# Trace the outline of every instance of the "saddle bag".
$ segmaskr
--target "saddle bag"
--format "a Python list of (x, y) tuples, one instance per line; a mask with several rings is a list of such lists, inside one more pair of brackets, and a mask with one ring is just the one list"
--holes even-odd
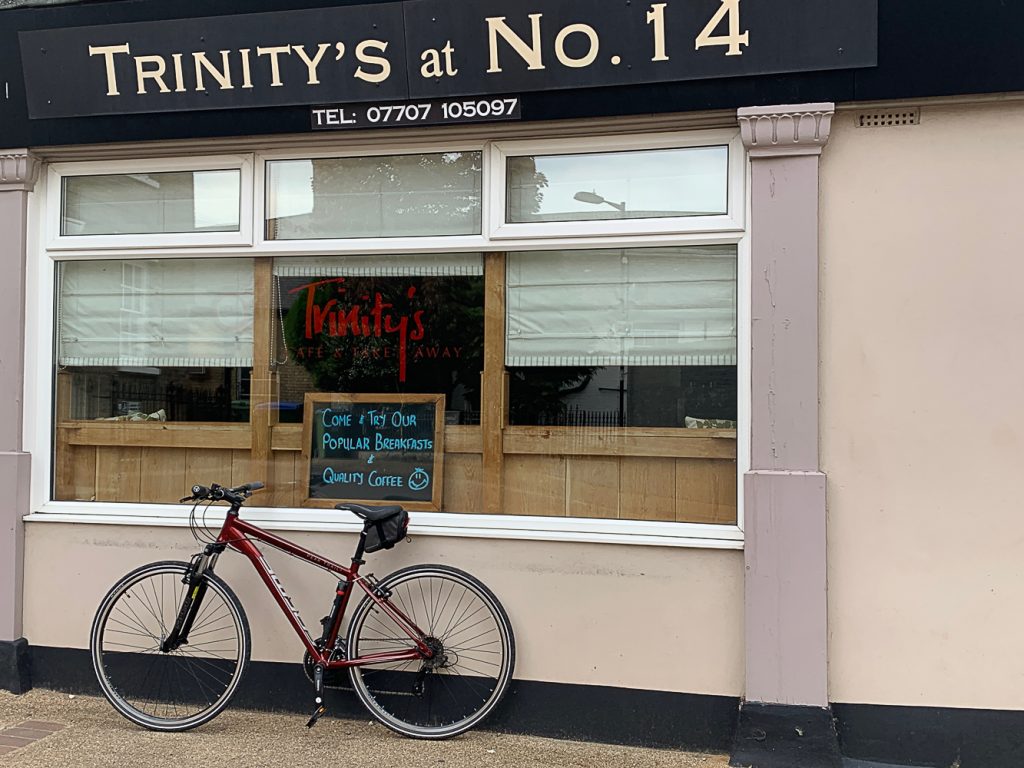
[(365, 553), (372, 553), (384, 549), (390, 549), (407, 536), (409, 521), (408, 511), (402, 510), (382, 520), (376, 521), (367, 521), (363, 527), (366, 534), (365, 545)]

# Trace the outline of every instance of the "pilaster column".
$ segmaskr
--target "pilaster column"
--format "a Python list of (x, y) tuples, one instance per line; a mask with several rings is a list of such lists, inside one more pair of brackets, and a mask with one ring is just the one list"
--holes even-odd
[[(818, 159), (829, 137), (834, 104), (803, 104), (739, 109), (738, 119), (751, 164), (751, 340), (752, 348), (751, 469), (744, 477), (745, 543), (745, 615), (746, 687), (734, 764), (776, 766), (781, 751), (802, 766), (837, 765), (838, 754), (828, 712), (825, 504), (825, 478), (818, 465)], [(809, 718), (808, 724), (797, 724), (793, 719)], [(812, 753), (821, 746), (817, 761)]]
[(22, 637), (22, 616), (24, 540), (22, 518), (29, 510), (30, 456), (24, 452), (22, 438), (23, 420), (25, 310), (25, 286), (28, 200), (37, 179), (40, 165), (36, 157), (23, 150), (0, 150), (0, 258), (0, 270), (5, 282), (4, 300), (0, 305), (0, 390), (6, 394), (0, 401), (0, 488), (5, 489), (0, 501), (0, 687), (19, 693), (30, 688), (27, 641)]

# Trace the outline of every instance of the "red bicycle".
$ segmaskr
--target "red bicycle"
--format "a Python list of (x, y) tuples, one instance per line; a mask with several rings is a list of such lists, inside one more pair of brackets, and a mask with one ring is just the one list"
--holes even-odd
[[(263, 483), (251, 483), (234, 488), (194, 486), (185, 501), (194, 502), (189, 524), (200, 543), (206, 528), (196, 520), (200, 503), (227, 502), (230, 506), (218, 536), (205, 538), (205, 548), (188, 562), (166, 561), (142, 566), (120, 579), (102, 600), (92, 626), (89, 649), (102, 692), (116, 710), (136, 724), (157, 731), (183, 731), (209, 722), (225, 708), (242, 679), (250, 656), (251, 636), (246, 615), (236, 595), (214, 571), (219, 556), (229, 547), (248, 557), (305, 647), (304, 668), (314, 687), (315, 707), (309, 727), (324, 713), (324, 690), (346, 669), (354, 692), (377, 720), (398, 733), (414, 738), (441, 739), (460, 734), (479, 724), (501, 701), (511, 682), (515, 659), (514, 635), (506, 612), (491, 591), (472, 575), (445, 565), (414, 565), (381, 579), (359, 574), (364, 554), (390, 548), (406, 537), (409, 515), (401, 506), (336, 505), (365, 520), (350, 566), (341, 565), (240, 519), (242, 503)], [(254, 542), (258, 541), (340, 576), (331, 607), (317, 640), (309, 633), (282, 584)], [(364, 593), (342, 638), (341, 626), (352, 595), (357, 588)]]

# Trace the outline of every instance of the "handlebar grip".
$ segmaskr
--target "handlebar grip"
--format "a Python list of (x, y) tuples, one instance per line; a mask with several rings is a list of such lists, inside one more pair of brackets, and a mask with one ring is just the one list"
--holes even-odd
[(211, 489), (201, 485), (194, 485), (191, 490), (192, 494), (192, 498), (202, 499), (207, 497), (211, 493)]
[(263, 482), (255, 481), (247, 484), (250, 491), (254, 491), (259, 490), (264, 488), (265, 486)]

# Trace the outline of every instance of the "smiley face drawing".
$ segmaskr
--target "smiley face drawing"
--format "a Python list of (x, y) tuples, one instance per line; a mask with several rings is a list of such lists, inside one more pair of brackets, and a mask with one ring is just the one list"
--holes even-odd
[(422, 468), (416, 468), (410, 475), (408, 479), (408, 487), (414, 491), (419, 491), (424, 489), (430, 484), (430, 475)]

